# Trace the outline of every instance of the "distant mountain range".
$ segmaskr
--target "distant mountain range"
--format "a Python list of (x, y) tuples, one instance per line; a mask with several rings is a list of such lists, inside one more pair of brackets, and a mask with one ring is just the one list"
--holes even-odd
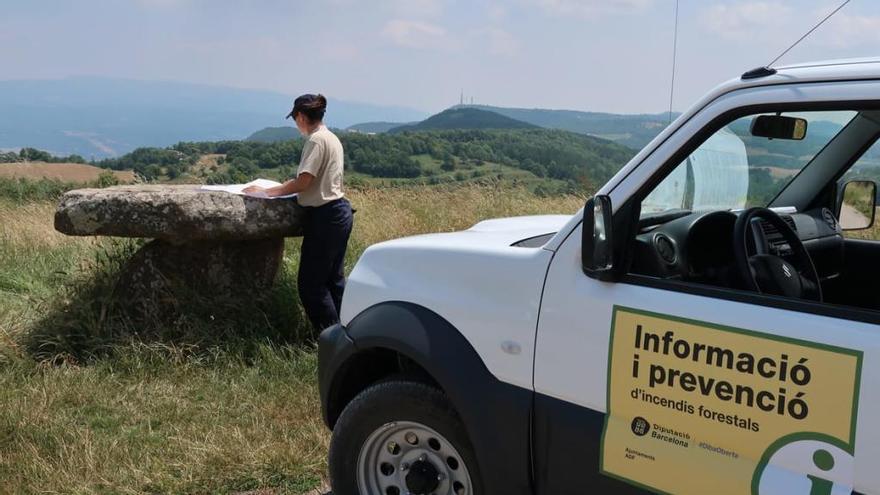
[[(495, 129), (538, 129), (538, 126), (507, 117), (495, 112), (481, 109), (461, 107), (456, 107), (448, 109), (419, 122), (404, 124), (392, 122), (370, 122), (358, 124), (348, 127), (343, 131), (373, 134), (380, 134), (384, 133), (395, 134), (406, 132), (438, 130)], [(299, 136), (298, 130), (291, 126), (285, 127), (267, 127), (252, 134), (245, 140), (260, 142), (275, 142), (293, 139)]]
[[(117, 156), (142, 146), (167, 146), (182, 141), (197, 141), (241, 139), (257, 129), (283, 122), (295, 96), (274, 92), (172, 82), (141, 81), (92, 77), (74, 77), (60, 80), (22, 80), (0, 81), (0, 150), (33, 147), (58, 155), (79, 154), (88, 159)], [(327, 123), (341, 129), (361, 122), (378, 120), (400, 122), (421, 120), (428, 115), (418, 110), (329, 99)]]
[[(606, 139), (636, 150), (641, 149), (666, 127), (670, 114), (639, 114), (631, 115), (561, 110), (512, 108), (488, 106), (457, 105), (417, 123), (369, 122), (350, 126), (344, 130), (368, 133), (397, 133), (409, 131), (463, 129), (506, 129), (543, 128), (564, 130)], [(252, 134), (247, 140), (269, 142), (295, 138), (298, 134), (294, 128), (267, 128)]]
[[(572, 132), (591, 135), (614, 141), (634, 149), (641, 149), (666, 127), (671, 120), (669, 113), (653, 114), (616, 114), (567, 110), (512, 108), (479, 105), (473, 106), (467, 105), (452, 108), (474, 108), (489, 111), (538, 126), (546, 128), (567, 130)], [(679, 113), (673, 113), (672, 118), (678, 117)]]

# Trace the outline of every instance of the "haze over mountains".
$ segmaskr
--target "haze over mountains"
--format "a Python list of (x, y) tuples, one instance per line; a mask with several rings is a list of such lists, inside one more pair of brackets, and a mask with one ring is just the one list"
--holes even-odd
[[(92, 77), (73, 77), (59, 80), (22, 80), (0, 81), (0, 149), (37, 148), (61, 155), (76, 153), (88, 159), (121, 155), (138, 147), (149, 146), (168, 146), (181, 141), (200, 141), (242, 139), (257, 129), (272, 125), (282, 125), (296, 95), (263, 91), (173, 82), (143, 81)], [(329, 105), (332, 111), (328, 116), (328, 123), (335, 127), (344, 127), (371, 120), (406, 122), (423, 119), (428, 114), (418, 110), (337, 100), (330, 98)]]
[[(0, 150), (33, 147), (59, 155), (78, 154), (88, 159), (99, 159), (121, 155), (139, 147), (165, 147), (181, 141), (210, 141), (243, 139), (262, 128), (252, 139), (270, 141), (295, 137), (298, 133), (283, 119), (295, 96), (275, 92), (173, 82), (129, 80), (97, 77), (72, 77), (58, 80), (22, 80), (0, 81)], [(449, 110), (470, 109), (474, 112), (442, 113), (423, 122), (430, 115), (419, 110), (330, 99), (327, 121), (331, 127), (367, 133), (377, 133), (424, 129), (524, 128), (532, 126), (566, 130), (601, 137), (635, 148), (641, 147), (665, 126), (668, 115), (622, 115), (564, 110), (509, 108), (475, 105), (453, 106)], [(274, 131), (266, 129), (273, 126), (280, 127)]]

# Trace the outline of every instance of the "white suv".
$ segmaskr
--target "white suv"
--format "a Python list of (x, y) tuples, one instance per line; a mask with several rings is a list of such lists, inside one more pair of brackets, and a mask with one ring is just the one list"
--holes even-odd
[(880, 244), (843, 236), (843, 230), (872, 228), (880, 166), (880, 62), (847, 61), (752, 71), (713, 90), (645, 147), (574, 216), (542, 216), (484, 221), (463, 232), (412, 237), (374, 245), (365, 252), (350, 276), (342, 308), (342, 323), (323, 332), (320, 345), (320, 384), (325, 421), (333, 431), (329, 470), (335, 495), (667, 493), (686, 494), (880, 494)]

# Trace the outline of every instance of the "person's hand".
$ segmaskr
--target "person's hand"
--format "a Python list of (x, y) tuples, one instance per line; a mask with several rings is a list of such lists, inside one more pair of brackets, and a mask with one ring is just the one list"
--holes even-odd
[(266, 195), (266, 191), (265, 188), (255, 185), (246, 188), (242, 190), (243, 193), (253, 195)]

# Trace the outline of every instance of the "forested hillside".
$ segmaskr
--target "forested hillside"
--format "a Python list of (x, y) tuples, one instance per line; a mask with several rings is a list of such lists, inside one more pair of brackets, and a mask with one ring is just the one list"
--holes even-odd
[[(346, 155), (346, 166), (353, 181), (387, 179), (396, 182), (434, 183), (488, 179), (513, 181), (544, 191), (584, 191), (602, 183), (627, 162), (633, 153), (630, 149), (604, 140), (564, 131), (541, 129), (501, 130), (491, 129), (407, 132), (398, 134), (339, 133)], [(302, 148), (301, 138), (274, 142), (234, 141), (183, 143), (167, 148), (141, 148), (119, 158), (98, 161), (95, 165), (116, 170), (132, 169), (148, 180), (158, 179), (220, 183), (244, 182), (258, 176), (282, 179), (292, 175)]]

